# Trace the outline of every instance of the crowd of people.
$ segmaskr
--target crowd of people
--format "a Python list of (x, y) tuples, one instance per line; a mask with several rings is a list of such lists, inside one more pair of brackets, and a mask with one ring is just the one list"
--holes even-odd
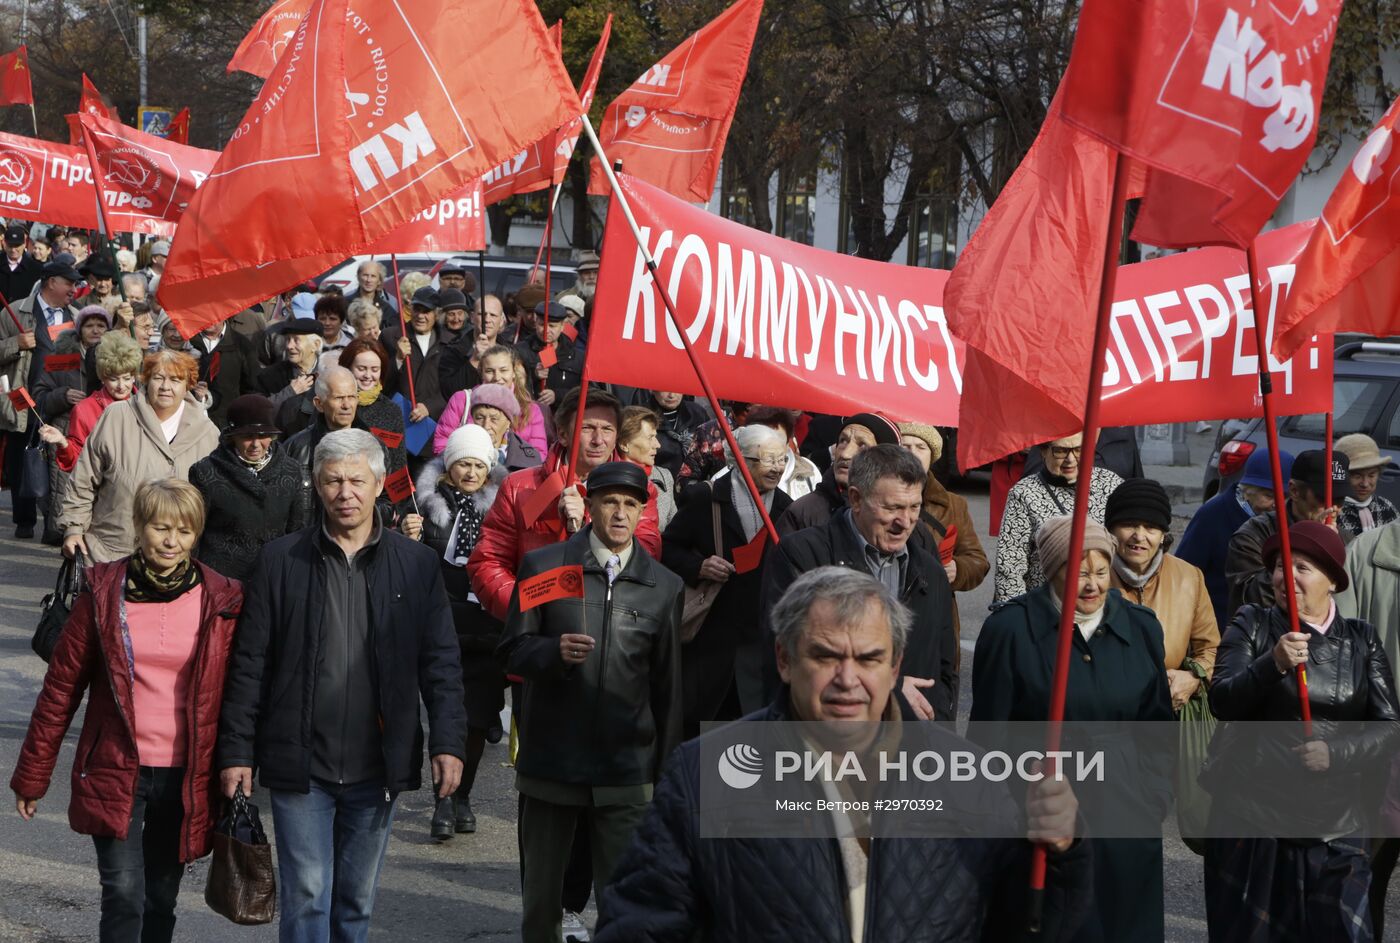
[[(1194, 703), (1223, 721), (1300, 719), (1295, 665), (1306, 664), (1314, 719), (1400, 721), (1392, 668), (1400, 654), (1400, 515), (1375, 489), (1386, 456), (1363, 434), (1283, 460), (1290, 498), (1276, 509), (1263, 450), (1251, 455), (1242, 479), (1200, 508), (1172, 552), (1172, 500), (1117, 436), (1105, 434), (1092, 472), (1083, 554), (1069, 559), (1070, 531), (1086, 444), (1077, 434), (1044, 442), (1007, 487), (994, 557), (987, 555), (966, 503), (933, 475), (945, 445), (938, 429), (869, 412), (836, 417), (726, 400), (722, 418), (688, 395), (615, 386), (579, 388), (599, 260), (582, 257), (577, 285), (551, 299), (534, 279), (505, 297), (480, 293), (471, 273), (453, 264), (391, 283), (382, 263), (361, 263), (353, 293), (291, 291), (184, 340), (155, 295), (168, 246), (156, 241), (108, 262), (82, 234), (7, 227), (0, 287), (14, 316), (0, 317), (0, 373), (36, 394), (33, 411), (0, 400), (16, 539), (39, 538), (87, 564), (87, 583), (55, 648), (10, 787), (28, 819), (49, 790), (61, 743), (84, 697), (89, 700), (73, 773), (70, 823), (97, 846), (102, 940), (170, 940), (184, 864), (204, 855), (223, 800), (267, 789), (276, 836), (282, 940), (365, 940), (399, 794), (421, 788), (425, 747), (435, 803), (428, 834), (440, 842), (477, 830), (471, 797), (486, 746), (509, 739), (517, 789), (523, 940), (587, 939), (579, 914), (596, 899), (595, 940), (1013, 939), (1025, 932), (1030, 841), (1046, 845), (1049, 860), (1042, 940), (1147, 941), (1164, 939), (1162, 840), (1087, 837), (1070, 787), (1047, 779), (1025, 795), (1025, 840), (702, 839), (696, 825), (702, 724), (751, 719), (953, 724), (966, 688), (972, 721), (1042, 721), (1048, 716), (1060, 612), (1074, 609), (1067, 721), (1171, 721)], [(1400, 844), (1368, 833), (1369, 809), (1347, 809), (1314, 841), (1206, 838), (1201, 845), (1212, 940), (1379, 939), (1386, 887)], [(958, 599), (992, 575), (996, 603), (963, 660)], [(1268, 830), (1277, 804), (1218, 794), (1212, 804)], [(1164, 774), (1136, 799), (1159, 822), (1172, 812), (1174, 782)], [(1393, 725), (1382, 725), (1347, 755), (1394, 752)], [(1315, 740), (1297, 762), (1325, 770), (1329, 745)], [(1280, 562), (1280, 512), (1292, 537), (1292, 574)], [(576, 572), (577, 586), (541, 597), (539, 586)], [(43, 489), (33, 483), (35, 448), (49, 463)], [(1292, 592), (1304, 624), (1290, 632), (1286, 601)]]

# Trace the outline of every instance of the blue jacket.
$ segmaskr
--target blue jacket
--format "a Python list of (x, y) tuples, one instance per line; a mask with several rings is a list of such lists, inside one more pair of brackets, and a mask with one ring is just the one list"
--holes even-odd
[(1230, 541), (1235, 533), (1251, 516), (1240, 504), (1236, 497), (1235, 488), (1231, 486), (1202, 505), (1189, 523), (1175, 551), (1175, 555), (1199, 568), (1204, 575), (1206, 588), (1214, 607), (1218, 626), (1229, 626), (1233, 614), (1229, 606), (1229, 588), (1226, 577), (1226, 562)]

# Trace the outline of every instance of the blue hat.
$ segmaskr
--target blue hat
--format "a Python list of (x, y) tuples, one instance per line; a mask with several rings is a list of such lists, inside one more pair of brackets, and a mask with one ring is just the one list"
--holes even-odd
[[(1247, 460), (1239, 483), (1264, 488), (1273, 488), (1272, 468), (1268, 448), (1255, 449)], [(1284, 481), (1289, 480), (1294, 459), (1293, 454), (1280, 449), (1280, 462)]]

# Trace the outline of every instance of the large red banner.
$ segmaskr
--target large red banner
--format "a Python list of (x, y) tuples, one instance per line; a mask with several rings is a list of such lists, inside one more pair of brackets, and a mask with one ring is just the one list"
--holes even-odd
[(157, 234), (170, 234), (198, 188), (208, 176), (219, 156), (219, 152), (191, 147), (149, 134), (104, 117), (84, 113), (80, 118), (89, 157), (99, 169), (95, 181), (104, 198), (106, 222), (113, 230)]
[(368, 251), (374, 255), (399, 253), (473, 251), (486, 249), (486, 233), (481, 182), (477, 180), (458, 191), (443, 198), (418, 213), (407, 222), (376, 242)]
[(95, 229), (98, 225), (95, 189), (87, 156), (80, 147), (0, 133), (0, 214), (7, 218), (47, 222), (65, 226)]
[[(948, 426), (957, 425), (965, 347), (947, 328), (941, 297), (949, 272), (865, 260), (803, 246), (714, 216), (624, 174), (619, 179), (682, 323), (719, 397), (839, 414), (876, 409), (895, 417)], [(1132, 265), (1120, 269), (1105, 372), (1104, 425), (1130, 425), (1260, 415), (1256, 377), (1260, 342), (1243, 252), (1214, 247)], [(685, 393), (702, 392), (621, 211), (610, 211), (589, 344), (589, 373), (599, 381)], [(1331, 407), (1330, 338), (1311, 339), (1290, 362), (1272, 361), (1283, 413), (1319, 412)], [(1313, 221), (1261, 236), (1257, 251), (1269, 277), (1263, 335), (1269, 337)]]
[(270, 75), (281, 55), (291, 43), (301, 21), (311, 5), (311, 0), (276, 0), (245, 36), (227, 65), (226, 72), (242, 71), (265, 79)]

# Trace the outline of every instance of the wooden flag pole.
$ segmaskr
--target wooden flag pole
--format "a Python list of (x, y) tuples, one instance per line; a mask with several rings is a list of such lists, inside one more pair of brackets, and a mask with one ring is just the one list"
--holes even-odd
[[(1264, 421), (1271, 464), (1282, 566), (1289, 582), (1293, 579), (1292, 554), (1287, 497), (1280, 462), (1277, 421), (1267, 345), (1261, 332), (1259, 346), (1259, 384), (1263, 402)], [(1300, 707), (1305, 739), (1312, 739), (1313, 731), (1305, 665), (1299, 664), (1295, 669)], [(1255, 247), (1252, 242), (1246, 251), (1252, 310), (1257, 321), (1264, 309), (1260, 300)], [(1291, 633), (1300, 632), (1300, 625), (1297, 598), (1293, 592), (1287, 592), (1287, 608)], [(1331, 468), (1329, 460), (1326, 472), (1330, 491)], [(1328, 455), (1330, 459), (1330, 435), (1328, 441)]]
[(597, 136), (588, 114), (582, 116), (583, 126), (613, 193), (640, 251), (672, 325), (679, 337), (729, 447), (736, 459), (735, 463), (758, 508), (773, 544), (779, 543), (779, 536), (750, 471), (734, 438), (732, 429), (694, 350), (692, 343), (682, 327), (673, 301), (663, 285), (655, 261), (642, 238), (634, 216)]
[[(1063, 586), (1056, 658), (1050, 699), (1046, 740), (1047, 778), (1057, 775), (1058, 761), (1052, 757), (1060, 749), (1073, 637), (1077, 630), (1074, 624), (1075, 605), (1080, 585), (1080, 573), (1090, 496), (1096, 441), (1100, 426), (1100, 410), (1109, 328), (1109, 320), (1119, 264), (1128, 179), (1127, 158), (1119, 152), (1115, 161), (1112, 194), (1091, 353), (1088, 390), (1086, 394), (1080, 463)], [(1039, 934), (1042, 925), (1047, 861), (1047, 846), (1039, 844), (1033, 849), (1030, 885), (1030, 908), (1028, 930)]]

